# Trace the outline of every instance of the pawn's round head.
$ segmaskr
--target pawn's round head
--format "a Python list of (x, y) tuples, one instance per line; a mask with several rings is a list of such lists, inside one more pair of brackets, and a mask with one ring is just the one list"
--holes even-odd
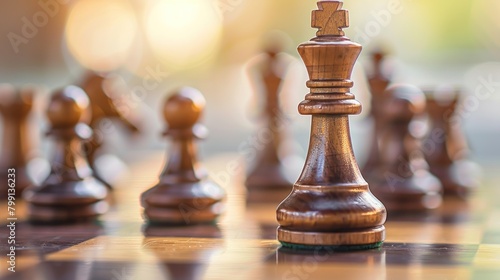
[(69, 86), (57, 91), (52, 95), (47, 111), (47, 116), (53, 128), (68, 128), (75, 127), (78, 123), (82, 121), (90, 102), (86, 94), (81, 88), (74, 86)]
[(206, 101), (201, 92), (196, 89), (188, 87), (184, 87), (174, 92), (166, 101), (163, 108), (163, 115), (165, 120), (171, 129), (185, 129), (194, 126), (198, 121), (204, 109)]

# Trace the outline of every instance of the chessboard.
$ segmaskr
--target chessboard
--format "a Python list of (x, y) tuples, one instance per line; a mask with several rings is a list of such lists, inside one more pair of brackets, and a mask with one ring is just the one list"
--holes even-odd
[[(498, 200), (500, 192), (495, 183), (499, 179), (494, 170), (484, 167), (485, 179), (480, 190), (467, 200), (446, 199), (440, 208), (428, 212), (399, 216), (388, 213), (386, 240), (381, 248), (363, 251), (337, 252), (326, 249), (299, 251), (283, 248), (276, 239), (276, 207), (279, 202), (249, 203), (246, 199), (243, 171), (231, 175), (229, 181), (222, 183), (227, 193), (224, 214), (213, 224), (189, 225), (190, 209), (185, 212), (186, 226), (160, 226), (148, 225), (141, 216), (140, 194), (156, 183), (165, 157), (160, 151), (134, 156), (128, 174), (117, 183), (110, 199), (111, 208), (95, 222), (64, 225), (33, 225), (25, 221), (26, 204), (16, 204), (16, 217), (14, 233), (16, 242), (15, 259), (15, 273), (6, 270), (8, 247), (7, 242), (1, 242), (2, 248), (0, 279), (108, 279), (117, 280), (164, 279), (391, 279), (497, 279), (500, 273), (500, 207)], [(204, 163), (212, 175), (226, 172), (228, 161), (244, 165), (235, 154), (223, 154), (204, 159)], [(5, 225), (1, 227), (0, 238), (5, 241), (13, 233)], [(1, 211), (2, 222), (7, 220), (6, 211)], [(4, 201), (0, 207), (7, 209)]]
[[(0, 85), (0, 119), (2, 123), (0, 169), (0, 215), (1, 279), (97, 280), (194, 279), (500, 279), (500, 220), (498, 159), (486, 166), (484, 158), (472, 156), (461, 122), (480, 109), (470, 104), (483, 103), (494, 94), (492, 72), (478, 73), (474, 96), (466, 86), (440, 83), (426, 87), (406, 83), (390, 60), (390, 54), (383, 47), (372, 52), (372, 70), (365, 76), (371, 100), (369, 115), (372, 129), (360, 142), (367, 148), (363, 165), (358, 165), (351, 140), (350, 116), (361, 114), (362, 104), (356, 98), (354, 84), (364, 74), (352, 75), (363, 45), (350, 40), (344, 30), (349, 27), (349, 13), (339, 0), (319, 1), (311, 14), (311, 24), (317, 35), (296, 48), (308, 74), (304, 99), (297, 105), (298, 113), (310, 117), (310, 126), (300, 134), (310, 133), (307, 155), (303, 161), (292, 155), (293, 138), (284, 103), (295, 59), (286, 53), (286, 40), (271, 36), (259, 55), (245, 63), (246, 74), (254, 87), (256, 104), (255, 129), (250, 141), (232, 147), (244, 130), (227, 132), (241, 124), (233, 120), (240, 112), (228, 95), (242, 100), (240, 83), (220, 96), (222, 102), (208, 103), (194, 81), (175, 81), (184, 85), (168, 92), (160, 110), (162, 133), (168, 144), (168, 151), (151, 143), (134, 143), (124, 149), (108, 129), (111, 122), (118, 123), (131, 134), (119, 136), (127, 140), (152, 128), (151, 107), (140, 108), (139, 103), (154, 105), (160, 100), (138, 98), (136, 106), (128, 106), (121, 98), (138, 92), (114, 71), (126, 66), (120, 58), (106, 60), (104, 69), (85, 60), (68, 43), (69, 51), (85, 70), (81, 80), (52, 90), (44, 105), (36, 102), (41, 93), (38, 88), (19, 87), (10, 81)], [(150, 20), (161, 33), (146, 32), (152, 48), (154, 43), (149, 36), (165, 38), (164, 29), (157, 17), (172, 20), (178, 32), (201, 38), (177, 18), (167, 17), (162, 7), (151, 5)], [(206, 138), (210, 129), (219, 137), (214, 140), (221, 149), (213, 149), (204, 159), (196, 141)], [(178, 76), (172, 75), (168, 81), (144, 76), (142, 82), (144, 88), (155, 92)], [(183, 17), (196, 19), (208, 11), (200, 5), (192, 15), (193, 3), (179, 10)], [(99, 44), (112, 49), (118, 29), (131, 30), (120, 22), (110, 36), (97, 35), (111, 40)], [(30, 128), (31, 117), (44, 111), (46, 127)], [(205, 125), (202, 118), (205, 108), (220, 113)], [(86, 49), (93, 49), (89, 34), (76, 33)], [(479, 121), (491, 131), (496, 114)], [(35, 143), (29, 132), (45, 133), (43, 143)], [(475, 133), (475, 138), (491, 138), (488, 153), (496, 148), (493, 137)], [(75, 3), (66, 24), (69, 30), (75, 20)], [(193, 40), (189, 45), (180, 40), (182, 47), (209, 45)], [(50, 151), (46, 159), (28, 150)], [(202, 90), (212, 98), (217, 89), (209, 87)], [(172, 54), (181, 60), (192, 56), (181, 52)], [(95, 28), (96, 21), (93, 12), (86, 20)], [(102, 57), (91, 51), (89, 59), (102, 61)], [(35, 24), (45, 14), (40, 11), (33, 16)], [(231, 79), (225, 75), (220, 85), (226, 87)], [(144, 117), (142, 124), (135, 119), (135, 112)], [(484, 179), (480, 180), (479, 169), (484, 171)], [(206, 83), (218, 83), (207, 76)], [(155, 73), (168, 74), (157, 67)], [(196, 26), (209, 27), (196, 20)], [(49, 9), (60, 9), (52, 2)], [(298, 172), (286, 172), (290, 166)]]

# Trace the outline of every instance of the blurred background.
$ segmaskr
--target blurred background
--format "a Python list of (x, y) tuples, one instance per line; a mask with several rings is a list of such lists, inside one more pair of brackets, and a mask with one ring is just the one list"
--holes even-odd
[[(257, 127), (255, 120), (259, 110), (255, 96), (259, 95), (248, 73), (269, 39), (279, 37), (287, 54), (287, 69), (281, 95), (284, 110), (291, 121), (290, 137), (296, 140), (293, 148), (299, 157), (304, 157), (308, 142), (310, 117), (299, 115), (296, 108), (307, 92), (305, 69), (295, 49), (299, 44), (314, 37), (316, 30), (310, 27), (310, 12), (316, 8), (316, 0), (61, 0), (16, 1), (0, 0), (0, 82), (23, 86), (30, 84), (39, 88), (33, 118), (34, 155), (44, 156), (45, 140), (42, 136), (47, 127), (44, 115), (45, 105), (52, 90), (81, 80), (87, 70), (118, 73), (127, 87), (121, 89), (119, 108), (123, 114), (138, 119), (142, 130), (140, 135), (131, 137), (119, 124), (105, 123), (101, 127), (106, 139), (106, 150), (123, 158), (147, 150), (164, 151), (166, 143), (160, 136), (165, 125), (160, 117), (161, 104), (169, 92), (181, 86), (192, 86), (203, 92), (207, 100), (204, 122), (210, 130), (210, 137), (202, 144), (203, 157), (237, 152), (239, 146), (251, 137)], [(389, 55), (385, 65), (394, 69), (393, 81), (409, 83), (424, 87), (454, 86), (464, 88), (460, 117), (477, 161), (484, 165), (497, 164), (500, 153), (497, 143), (500, 135), (500, 37), (500, 1), (494, 0), (417, 0), (346, 0), (343, 7), (350, 11), (350, 27), (345, 30), (347, 36), (364, 47), (353, 75), (355, 86), (353, 92), (365, 107), (362, 114), (351, 118), (353, 146), (361, 163), (367, 155), (371, 123), (366, 117), (369, 110), (370, 97), (366, 84), (365, 72), (369, 72), (371, 66), (370, 51), (383, 48)]]

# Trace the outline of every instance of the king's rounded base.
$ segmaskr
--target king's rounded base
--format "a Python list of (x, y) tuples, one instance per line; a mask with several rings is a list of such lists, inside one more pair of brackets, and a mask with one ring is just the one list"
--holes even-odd
[(327, 247), (332, 249), (348, 251), (370, 249), (379, 247), (385, 239), (385, 226), (379, 226), (374, 228), (356, 231), (330, 232), (308, 232), (304, 231), (290, 230), (280, 227), (277, 230), (277, 238), (285, 247), (300, 249), (314, 249), (323, 247)]
[(307, 245), (288, 243), (284, 242), (280, 242), (284, 248), (301, 251), (312, 250), (323, 250), (339, 252), (358, 251), (364, 250), (368, 250), (380, 248), (383, 242), (379, 242), (371, 244), (359, 245), (332, 245), (328, 246), (320, 245)]

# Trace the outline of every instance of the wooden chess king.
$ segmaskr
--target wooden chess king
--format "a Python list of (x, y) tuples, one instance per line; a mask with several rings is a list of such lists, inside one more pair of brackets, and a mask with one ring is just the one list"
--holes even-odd
[(299, 52), (306, 65), (310, 80), (306, 83), (311, 92), (306, 95), (306, 100), (299, 104), (299, 114), (312, 115), (312, 126), (308, 153), (303, 170), (290, 195), (277, 207), (277, 219), (280, 225), (277, 230), (278, 239), (284, 246), (294, 248), (307, 248), (327, 247), (339, 250), (351, 250), (375, 248), (381, 245), (385, 237), (385, 228), (386, 210), (382, 203), (370, 193), (367, 182), (363, 179), (353, 153), (350, 136), (348, 115), (361, 113), (361, 105), (349, 91), (353, 84), (350, 78), (354, 64), (361, 51), (361, 46), (350, 41), (341, 29), (348, 26), (348, 11), (341, 9), (343, 1), (318, 1), (319, 10), (312, 12), (312, 26), (319, 29), (316, 37), (298, 47)]

